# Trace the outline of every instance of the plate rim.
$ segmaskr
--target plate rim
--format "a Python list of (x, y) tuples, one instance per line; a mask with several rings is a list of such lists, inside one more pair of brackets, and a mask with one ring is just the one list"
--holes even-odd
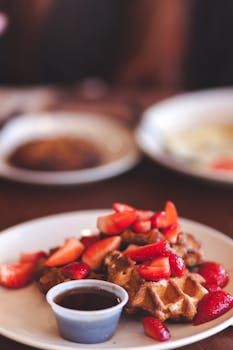
[[(194, 343), (197, 341), (207, 338), (219, 332), (232, 325), (233, 325), (233, 316), (230, 316), (229, 318), (211, 328), (190, 336), (186, 336), (185, 338), (177, 339), (162, 343), (158, 343), (136, 347), (128, 347), (124, 348), (120, 347), (113, 347), (114, 350), (130, 349), (131, 350), (145, 350), (172, 349)], [(31, 225), (35, 225), (38, 223), (45, 223), (51, 220), (61, 220), (78, 215), (80, 216), (84, 215), (96, 217), (111, 212), (111, 209), (91, 209), (89, 210), (81, 210), (65, 212), (44, 216), (23, 222), (5, 229), (0, 234), (0, 240), (1, 242), (1, 237), (14, 235), (18, 228), (21, 229)], [(25, 339), (25, 336), (16, 335), (10, 331), (6, 330), (0, 325), (0, 333), (10, 339), (23, 344), (36, 347), (40, 349), (57, 350), (63, 350), (74, 349), (85, 350), (92, 347), (77, 343), (71, 343), (66, 346), (60, 345), (56, 345), (49, 343), (43, 343), (39, 340)], [(233, 239), (219, 231), (205, 224), (192, 220), (180, 217), (181, 224), (187, 225), (196, 226), (198, 230), (202, 228), (208, 231), (208, 235), (212, 236), (231, 244), (233, 249)]]

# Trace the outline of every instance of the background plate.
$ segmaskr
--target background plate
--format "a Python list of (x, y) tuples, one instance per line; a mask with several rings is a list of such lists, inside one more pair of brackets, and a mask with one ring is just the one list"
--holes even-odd
[[(52, 185), (63, 185), (88, 183), (105, 179), (118, 175), (132, 168), (139, 160), (139, 153), (132, 133), (124, 124), (120, 123), (113, 119), (100, 115), (77, 112), (78, 113), (62, 112), (46, 112), (41, 113), (26, 114), (9, 121), (3, 128), (0, 133), (0, 175), (9, 179), (21, 182)], [(101, 165), (96, 167), (74, 171), (32, 171), (11, 166), (7, 161), (7, 157), (12, 150), (19, 145), (24, 142), (38, 138), (46, 138), (54, 136), (74, 136), (87, 138), (99, 147), (105, 162)]]
[(139, 147), (153, 160), (169, 168), (192, 176), (210, 181), (233, 185), (233, 171), (216, 171), (203, 167), (194, 166), (173, 154), (169, 154), (166, 149), (166, 137), (173, 133), (190, 128), (197, 127), (208, 124), (229, 124), (233, 125), (233, 88), (223, 88), (219, 89), (206, 90), (174, 96), (150, 107), (143, 114), (141, 122), (136, 131), (136, 136)]

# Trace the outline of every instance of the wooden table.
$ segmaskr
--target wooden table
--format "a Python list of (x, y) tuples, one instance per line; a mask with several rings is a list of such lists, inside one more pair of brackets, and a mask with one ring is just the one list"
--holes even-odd
[[(94, 209), (109, 208), (114, 201), (124, 202), (140, 208), (157, 209), (161, 208), (167, 199), (174, 201), (181, 216), (189, 219), (198, 221), (214, 228), (233, 238), (233, 218), (232, 214), (233, 188), (195, 180), (162, 168), (144, 157), (138, 166), (130, 171), (120, 176), (97, 183), (82, 186), (50, 187), (27, 185), (0, 180), (0, 226), (1, 230), (21, 222), (46, 215), (82, 209)], [(197, 343), (182, 348), (187, 350), (196, 349), (214, 350), (233, 349), (233, 337), (232, 326), (218, 334)], [(0, 336), (0, 350), (28, 350), (32, 348)]]

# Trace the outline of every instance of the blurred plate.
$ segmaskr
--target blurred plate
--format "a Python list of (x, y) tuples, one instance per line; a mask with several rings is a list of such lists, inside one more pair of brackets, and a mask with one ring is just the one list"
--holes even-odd
[[(0, 286), (0, 334), (14, 340), (37, 348), (55, 350), (105, 350), (158, 350), (173, 349), (202, 340), (219, 332), (233, 324), (233, 309), (214, 320), (197, 326), (187, 323), (172, 323), (168, 325), (172, 336), (169, 341), (161, 343), (144, 335), (139, 317), (122, 317), (116, 332), (112, 338), (104, 343), (94, 344), (80, 344), (67, 341), (59, 336), (53, 314), (43, 296), (35, 285), (32, 284), (23, 288), (11, 290)], [(88, 229), (93, 233), (96, 229), (97, 218), (110, 212), (105, 210), (90, 210), (54, 215), (34, 220), (15, 226), (1, 232), (0, 237), (0, 262), (11, 262), (18, 261), (21, 252), (34, 252), (40, 250), (46, 250), (61, 245), (67, 237), (75, 236), (79, 237), (84, 230)], [(217, 260), (224, 265), (230, 274), (230, 280), (226, 288), (229, 293), (233, 294), (233, 273), (232, 266), (233, 240), (210, 227), (185, 219), (180, 219), (183, 230), (193, 234), (202, 242), (206, 255), (206, 260)], [(196, 348), (202, 347), (198, 344)]]
[(206, 90), (178, 95), (150, 107), (144, 113), (140, 124), (136, 132), (136, 136), (138, 144), (143, 151), (151, 158), (162, 165), (177, 171), (206, 180), (227, 184), (233, 184), (233, 170), (217, 170), (209, 166), (215, 155), (219, 156), (221, 147), (225, 146), (225, 153), (230, 155), (233, 160), (233, 133), (229, 138), (227, 147), (225, 136), (220, 135), (221, 130), (230, 129), (233, 131), (233, 89), (229, 88)]
[[(123, 124), (118, 123), (117, 121), (100, 115), (83, 113), (57, 112), (39, 113), (26, 114), (11, 120), (3, 127), (0, 133), (0, 175), (11, 180), (28, 183), (53, 185), (83, 184), (101, 180), (118, 175), (132, 168), (139, 161), (139, 154), (132, 132)], [(7, 160), (10, 153), (19, 145), (32, 140), (59, 136), (76, 136), (82, 138), (87, 139), (97, 145), (100, 150), (103, 161), (101, 165), (96, 167), (73, 171), (40, 171), (21, 169), (10, 164)]]

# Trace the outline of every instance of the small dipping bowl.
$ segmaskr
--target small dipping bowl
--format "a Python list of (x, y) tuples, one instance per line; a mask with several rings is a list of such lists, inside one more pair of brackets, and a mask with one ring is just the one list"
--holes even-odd
[[(46, 298), (54, 313), (56, 319), (59, 332), (62, 337), (71, 341), (81, 343), (98, 343), (106, 341), (112, 337), (116, 329), (124, 306), (128, 300), (128, 293), (121, 287), (115, 284), (105, 281), (90, 279), (84, 279), (82, 280), (75, 280), (61, 283), (51, 288), (47, 293)], [(119, 301), (116, 305), (102, 309), (89, 311), (83, 310), (71, 309), (60, 305), (55, 301), (59, 300), (59, 297), (72, 290), (87, 289), (92, 289), (109, 292), (114, 295)]]

